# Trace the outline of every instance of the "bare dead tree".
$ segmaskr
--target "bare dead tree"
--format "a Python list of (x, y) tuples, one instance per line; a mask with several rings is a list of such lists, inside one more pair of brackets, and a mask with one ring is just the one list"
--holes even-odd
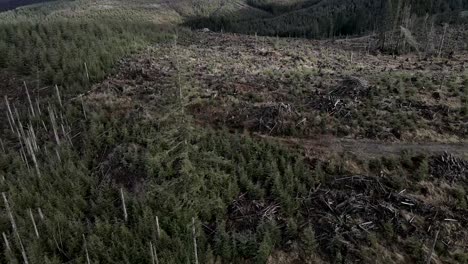
[(30, 110), (32, 117), (35, 117), (35, 113), (33, 105), (28, 89), (26, 82), (25, 81), (23, 82), (25, 89), (26, 93), (30, 108)]
[[(400, 26), (401, 26), (409, 30), (410, 26), (411, 14), (411, 5), (408, 4), (404, 6), (401, 16), (401, 22)], [(399, 41), (397, 47), (397, 51), (400, 52), (406, 52), (406, 47), (407, 41), (404, 30), (401, 30), (400, 33)], [(401, 50), (400, 48), (401, 45)]]
[(442, 51), (444, 45), (446, 33), (448, 28), (448, 24), (446, 22), (444, 25), (444, 29), (442, 37), (440, 43), (438, 52), (438, 56), (440, 59)]
[(6, 112), (7, 118), (10, 128), (14, 134), (14, 132), (15, 132), (12, 121), (10, 118), (10, 114), (9, 116), (8, 112)]
[(414, 36), (412, 34), (410, 30), (402, 26), (401, 29), (403, 35), (405, 40), (405, 43), (407, 43), (420, 54), (419, 51), (419, 45), (416, 40)]
[(193, 237), (194, 251), (195, 264), (199, 264), (198, 257), (197, 247), (196, 232), (195, 223), (195, 219), (196, 218), (192, 217), (192, 233)]
[(42, 219), (40, 220), (44, 220), (44, 215), (41, 209), (41, 208), (36, 209), (38, 210), (39, 217)]
[(23, 162), (24, 162), (28, 170), (29, 172), (30, 170), (30, 169), (28, 161), (25, 153), (23, 147), (22, 149), (22, 145), (21, 144), (20, 155), (21, 157)]
[(38, 163), (33, 146), (31, 142), (32, 140), (29, 138), (25, 138), (25, 142), (26, 148), (27, 149), (30, 156), (33, 161), (33, 163), (35, 167), (36, 172), (39, 178), (40, 176), (41, 178), (41, 174)]
[(179, 59), (177, 37), (174, 40), (174, 44), (175, 56), (177, 71), (177, 85), (179, 92), (179, 99), (182, 106), (183, 103), (183, 91), (181, 79), (181, 67)]
[(122, 207), (125, 221), (129, 220), (128, 219), (128, 216), (126, 206), (124, 194), (123, 188), (121, 188), (120, 191), (122, 203)]
[(84, 62), (84, 65), (86, 77), (89, 83), (90, 80), (89, 73), (88, 69), (87, 64), (88, 63)]
[(36, 102), (35, 100), (37, 112), (39, 116), (42, 115), (41, 108), (40, 107), (39, 100), (40, 99), (36, 98)]
[(7, 107), (7, 117), (9, 117), (8, 120), (10, 122), (10, 126), (12, 131), (15, 132), (15, 128), (17, 127), (13, 115), (8, 99), (8, 98), (6, 95), (4, 96), (5, 104)]
[(159, 261), (156, 249), (152, 242), (150, 240), (150, 247), (151, 259), (151, 263), (154, 264), (159, 264)]
[(7, 198), (6, 193), (2, 192), (2, 195), (4, 203), (8, 216), (9, 216), (11, 225), (14, 232), (16, 233), (18, 232), (15, 220), (12, 212)]
[(403, 4), (403, 0), (398, 0), (397, 5), (395, 9), (395, 13), (393, 21), (393, 26), (394, 30), (397, 30), (398, 26), (400, 22), (400, 18), (402, 6)]
[(83, 113), (85, 120), (87, 120), (87, 116), (84, 103), (83, 98), (82, 94), (81, 96), (80, 94), (80, 99)]
[(58, 162), (61, 163), (62, 162), (61, 159), (60, 153), (58, 149), (59, 148), (55, 148), (55, 153), (57, 157)]
[(31, 209), (27, 210), (29, 211), (29, 215), (31, 219), (34, 229), (36, 237), (39, 238), (40, 238), (36, 223)]
[(160, 228), (158, 216), (155, 217), (156, 224), (157, 238), (160, 239), (161, 237)]
[(61, 144), (60, 139), (58, 133), (56, 118), (54, 110), (49, 106), (48, 108), (50, 120), (52, 125), (52, 130), (53, 128), (54, 135), (57, 145), (59, 145)]
[(85, 235), (84, 234), (82, 235), (83, 239), (83, 245), (85, 252), (87, 263), (87, 264), (91, 264), (91, 263), (88, 250), (87, 245), (87, 243)]
[(32, 140), (33, 145), (35, 152), (39, 151), (39, 147), (37, 143), (37, 137), (33, 126), (31, 122), (30, 121), (29, 128), (29, 132), (28, 130), (29, 135)]
[(3, 141), (0, 137), (0, 147), (1, 149), (3, 154), (6, 154), (6, 152)]
[[(429, 32), (428, 25), (428, 21), (430, 17), (428, 13), (426, 13), (426, 14), (423, 21), (423, 31), (426, 37), (426, 45), (427, 47)], [(426, 50), (426, 47), (423, 49)]]
[(434, 48), (434, 42), (433, 44), (434, 38), (434, 30), (435, 20), (433, 16), (431, 19), (429, 28), (427, 38), (426, 46), (425, 50), (426, 54), (429, 54), (433, 52)]
[(151, 262), (152, 264), (156, 264), (154, 252), (153, 247), (153, 245), (151, 241), (149, 243), (150, 248)]
[(431, 262), (433, 253), (437, 242), (440, 230), (437, 230), (435, 234), (435, 235), (432, 245), (431, 250), (429, 251), (427, 259), (426, 264), (430, 264)]
[(27, 264), (29, 263), (21, 238), (19, 234), (15, 220), (11, 209), (6, 195), (3, 191), (2, 194), (2, 195), (7, 213), (10, 219), (10, 222), (12, 226), (12, 228), (18, 239), (18, 241), (20, 245), (22, 255), (24, 263)]
[(63, 107), (60, 93), (59, 89), (57, 85), (55, 85), (55, 89), (58, 100), (60, 107)]
[(5, 232), (2, 232), (2, 236), (4, 241), (5, 247), (7, 250), (7, 251), (11, 251), (11, 249), (10, 244), (6, 235)]

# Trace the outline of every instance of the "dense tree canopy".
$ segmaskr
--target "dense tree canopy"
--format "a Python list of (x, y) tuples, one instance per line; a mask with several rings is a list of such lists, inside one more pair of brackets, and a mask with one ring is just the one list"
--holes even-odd
[(118, 59), (128, 53), (155, 41), (170, 38), (171, 34), (164, 34), (165, 29), (150, 23), (134, 21), (124, 21), (117, 19), (104, 17), (100, 19), (79, 18), (73, 19), (63, 18), (40, 22), (31, 22), (27, 21), (15, 23), (0, 23), (0, 68), (25, 76), (37, 76), (36, 82), (40, 85), (60, 85), (72, 90), (78, 90), (85, 85), (102, 79), (109, 71)]
[(255, 19), (243, 19), (241, 14), (233, 18), (228, 16), (216, 15), (205, 18), (197, 18), (186, 23), (193, 27), (208, 27), (213, 29), (243, 33), (278, 36), (311, 37), (316, 38), (343, 35), (354, 35), (379, 30), (383, 25), (392, 24), (389, 20), (389, 12), (394, 19), (398, 17), (405, 7), (409, 7), (412, 13), (419, 16), (451, 13), (449, 20), (456, 23), (460, 12), (468, 8), (468, 2), (459, 0), (430, 0), (414, 0), (410, 1), (394, 0), (361, 0), (357, 1), (341, 0), (332, 0), (320, 1), (314, 0), (292, 1), (290, 5), (288, 1), (254, 0), (247, 0), (248, 4), (271, 13), (272, 17)]
[[(341, 231), (348, 216), (333, 215), (331, 222), (313, 223), (320, 213), (329, 213), (353, 196), (393, 198), (386, 193), (374, 194), (380, 187), (397, 191), (413, 188), (413, 174), (423, 180), (429, 173), (427, 157), (381, 158), (356, 164), (376, 176), (387, 172), (391, 177), (363, 177), (355, 181), (344, 165), (345, 156), (323, 162), (286, 145), (231, 131), (203, 127), (193, 120), (182, 94), (182, 88), (186, 88), (190, 100), (196, 101), (201, 96), (183, 86), (196, 86), (196, 76), (184, 83), (183, 69), (175, 56), (163, 54), (178, 73), (175, 77), (162, 67), (155, 73), (162, 86), (146, 83), (144, 70), (127, 65), (126, 78), (154, 87), (144, 88), (120, 101), (116, 94), (122, 94), (126, 83), (110, 78), (116, 85), (96, 84), (110, 74), (119, 59), (159, 41), (171, 41), (171, 47), (177, 52), (178, 39), (171, 27), (165, 28), (122, 12), (119, 16), (83, 17), (67, 14), (30, 19), (27, 14), (12, 13), (0, 19), (0, 70), (2, 74), (35, 84), (33, 104), (22, 85), (16, 87), (20, 98), (15, 103), (2, 93), (0, 138), (0, 263), (71, 263), (155, 263), (155, 257), (162, 263), (193, 263), (197, 251), (199, 263), (265, 263), (275, 248), (287, 249), (298, 253), (303, 261), (314, 256), (342, 264), (348, 255), (360, 254), (359, 259), (373, 258), (361, 252), (348, 252), (342, 233), (355, 241), (354, 230)], [(390, 30), (400, 19), (404, 0), (373, 1), (311, 0), (278, 5), (275, 0), (246, 0), (250, 5), (270, 13), (269, 18), (242, 20), (221, 16), (187, 22), (193, 26), (207, 26), (213, 29), (281, 36), (322, 37), (355, 34), (381, 29)], [(401, 220), (388, 213), (388, 225), (377, 227), (385, 232), (384, 242), (400, 244), (411, 253), (408, 259), (419, 261), (425, 257), (422, 242), (410, 240), (415, 229), (410, 222), (400, 226), (403, 239), (395, 237), (392, 222)], [(412, 0), (413, 14), (452, 12), (468, 8), (465, 0)], [(376, 237), (358, 225), (363, 230), (362, 245), (372, 244)], [(43, 87), (49, 88), (58, 84), (57, 90), (42, 97), (36, 96)], [(75, 97), (93, 86), (105, 92)], [(338, 189), (334, 184), (343, 175), (352, 180)], [(50, 14), (52, 9), (38, 7), (34, 14)], [(455, 193), (466, 209), (464, 190)], [(315, 78), (298, 72), (296, 79)], [(180, 55), (198, 62), (189, 52)], [(335, 200), (329, 201), (326, 194), (333, 191)], [(105, 105), (115, 99), (115, 109)], [(452, 258), (452, 252), (440, 250), (447, 257)], [(414, 80), (408, 76), (408, 82), (401, 82), (401, 87)], [(325, 118), (320, 121), (320, 126), (329, 121)], [(216, 71), (212, 65), (201, 65)], [(292, 93), (298, 86), (290, 85)], [(9, 101), (13, 110), (8, 112)]]

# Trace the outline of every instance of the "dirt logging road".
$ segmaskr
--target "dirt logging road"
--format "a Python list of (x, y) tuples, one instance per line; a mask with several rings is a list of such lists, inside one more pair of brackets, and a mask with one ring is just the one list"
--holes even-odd
[(404, 152), (411, 152), (417, 154), (435, 155), (447, 152), (459, 157), (464, 158), (468, 158), (468, 142), (456, 143), (422, 142), (387, 142), (365, 139), (343, 139), (325, 136), (319, 139), (286, 138), (276, 137), (257, 134), (259, 137), (270, 140), (275, 140), (287, 145), (301, 147), (309, 153), (313, 153), (317, 154), (322, 153), (351, 153), (363, 158), (372, 158), (384, 156), (399, 156)]

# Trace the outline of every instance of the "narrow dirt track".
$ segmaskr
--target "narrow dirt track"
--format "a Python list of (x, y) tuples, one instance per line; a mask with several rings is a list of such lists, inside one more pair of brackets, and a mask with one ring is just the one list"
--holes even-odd
[(325, 153), (351, 153), (363, 158), (370, 158), (390, 155), (395, 157), (405, 151), (430, 155), (438, 154), (446, 152), (464, 158), (468, 158), (468, 142), (454, 143), (424, 142), (386, 142), (373, 140), (363, 139), (358, 140), (354, 139), (342, 139), (328, 136), (318, 139), (285, 138), (262, 135), (256, 135), (262, 138), (270, 140), (277, 141), (290, 145), (304, 148), (307, 153), (313, 155), (317, 155)]

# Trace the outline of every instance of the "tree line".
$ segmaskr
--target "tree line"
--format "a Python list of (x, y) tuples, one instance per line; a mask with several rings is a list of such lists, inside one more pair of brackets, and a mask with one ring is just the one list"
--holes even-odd
[(288, 37), (327, 38), (336, 36), (357, 35), (378, 30), (389, 23), (388, 18), (389, 13), (393, 16), (402, 11), (406, 6), (410, 6), (410, 13), (418, 16), (431, 15), (438, 15), (439, 20), (454, 23), (459, 23), (466, 20), (459, 15), (461, 11), (468, 9), (468, 2), (456, 0), (433, 0), (429, 1), (417, 0), (406, 1), (398, 0), (382, 0), (378, 1), (368, 0), (351, 1), (347, 0), (303, 1), (288, 5), (279, 5), (273, 1), (255, 0), (250, 0), (246, 2), (255, 7), (260, 8), (273, 14), (269, 17), (256, 19), (243, 19), (241, 14), (237, 17), (218, 15), (190, 20), (185, 23), (194, 28), (207, 27), (216, 31), (225, 31), (241, 33)]
[(166, 29), (149, 22), (129, 21), (123, 21), (117, 18), (103, 18), (99, 19), (81, 18), (63, 18), (48, 20), (41, 22), (27, 21), (0, 23), (0, 69), (31, 79), (40, 87), (47, 85), (58, 85), (77, 91), (89, 84), (100, 80), (108, 73), (118, 59), (129, 53), (156, 41), (171, 38), (172, 34)]

